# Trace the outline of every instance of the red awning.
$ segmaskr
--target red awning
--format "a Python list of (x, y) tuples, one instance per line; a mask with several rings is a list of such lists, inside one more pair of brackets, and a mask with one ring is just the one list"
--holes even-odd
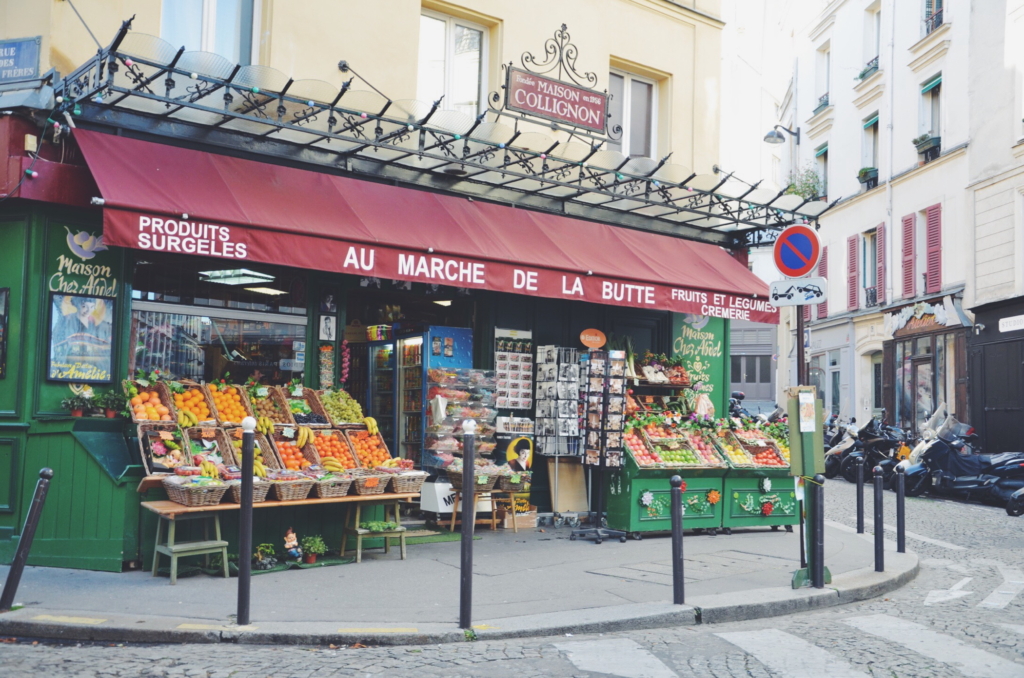
[(767, 285), (718, 246), (554, 215), (247, 160), (77, 129), (74, 134), (105, 202), (104, 231), (105, 244), (145, 250), (187, 253), (367, 276), (776, 323), (779, 311), (767, 303)]

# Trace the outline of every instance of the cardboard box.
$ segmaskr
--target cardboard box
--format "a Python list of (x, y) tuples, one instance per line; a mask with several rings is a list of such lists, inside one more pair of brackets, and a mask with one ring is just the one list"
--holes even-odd
[[(515, 515), (516, 528), (521, 529), (536, 528), (538, 519), (535, 511), (527, 514), (520, 513)], [(513, 529), (512, 514), (506, 514), (502, 520), (502, 526), (506, 529)]]

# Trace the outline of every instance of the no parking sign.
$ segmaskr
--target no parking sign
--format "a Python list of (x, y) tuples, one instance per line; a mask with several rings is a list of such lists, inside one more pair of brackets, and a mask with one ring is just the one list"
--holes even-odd
[(793, 278), (801, 277), (809, 273), (816, 268), (821, 254), (821, 246), (820, 241), (814, 229), (805, 225), (794, 225), (784, 229), (775, 242), (773, 251), (776, 267), (783, 275)]

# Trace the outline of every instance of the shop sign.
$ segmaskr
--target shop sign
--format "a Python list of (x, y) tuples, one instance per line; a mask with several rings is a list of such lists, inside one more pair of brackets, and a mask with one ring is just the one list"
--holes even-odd
[(73, 231), (65, 226), (62, 233), (59, 228), (53, 228), (49, 234), (48, 251), (53, 258), (48, 261), (48, 291), (53, 292), (100, 297), (118, 297), (118, 281), (115, 275), (116, 257), (108, 251), (102, 231), (81, 230)]
[(600, 348), (605, 345), (607, 340), (604, 333), (597, 329), (587, 329), (580, 333), (580, 340), (583, 345), (589, 348)]
[(897, 336), (901, 336), (940, 329), (944, 327), (959, 327), (964, 326), (956, 307), (956, 303), (950, 295), (935, 303), (920, 302), (903, 308), (886, 316), (886, 332)]
[(39, 77), (39, 68), (41, 37), (37, 36), (32, 38), (26, 38), (4, 41), (0, 41), (0, 82), (9, 82), (32, 79)]
[(47, 380), (81, 384), (88, 383), (111, 383), (113, 373), (113, 319), (116, 299), (68, 294), (50, 293), (50, 322), (47, 371)]
[(725, 324), (722, 319), (692, 314), (676, 314), (673, 319), (673, 356), (681, 356), (685, 359), (683, 365), (694, 389), (710, 398), (717, 411), (721, 412), (725, 405), (723, 394), (727, 386), (725, 382)]
[(505, 105), (507, 109), (557, 122), (562, 122), (600, 133), (604, 133), (607, 116), (607, 94), (537, 75), (517, 68), (508, 68)]
[(193, 254), (303, 268), (309, 268), (312, 252), (316, 255), (317, 267), (328, 271), (369, 277), (445, 285), (605, 304), (778, 324), (778, 310), (763, 298), (569, 272), (556, 269), (534, 268), (492, 260), (479, 260), (451, 255), (433, 254), (294, 233), (221, 225), (156, 216), (108, 208), (104, 213), (104, 236), (106, 244), (143, 250)]
[(1001, 318), (998, 325), (1000, 333), (1024, 330), (1024, 314), (1016, 316)]

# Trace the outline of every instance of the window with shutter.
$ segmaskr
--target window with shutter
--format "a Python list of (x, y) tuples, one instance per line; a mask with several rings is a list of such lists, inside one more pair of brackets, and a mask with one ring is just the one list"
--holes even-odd
[[(819, 277), (827, 278), (828, 274), (828, 249), (825, 245), (822, 249), (821, 257), (818, 264), (817, 273)], [(827, 295), (826, 297), (826, 301), (817, 305), (817, 319), (823, 319), (828, 317), (828, 308)]]
[(884, 222), (876, 228), (876, 299), (879, 306), (885, 305), (885, 283), (886, 279), (885, 274), (886, 252), (886, 228)]
[(926, 293), (933, 293), (941, 291), (941, 203), (927, 208), (926, 215)]
[(804, 320), (809, 322), (811, 319), (811, 304), (806, 304), (801, 307)]
[(916, 295), (915, 276), (915, 260), (914, 233), (917, 215), (911, 214), (902, 218), (902, 290), (904, 298), (911, 298)]
[(857, 235), (849, 236), (847, 243), (848, 255), (848, 278), (847, 282), (848, 302), (848, 309), (852, 311), (859, 307), (859, 299), (858, 280), (859, 276), (858, 253), (859, 239)]

